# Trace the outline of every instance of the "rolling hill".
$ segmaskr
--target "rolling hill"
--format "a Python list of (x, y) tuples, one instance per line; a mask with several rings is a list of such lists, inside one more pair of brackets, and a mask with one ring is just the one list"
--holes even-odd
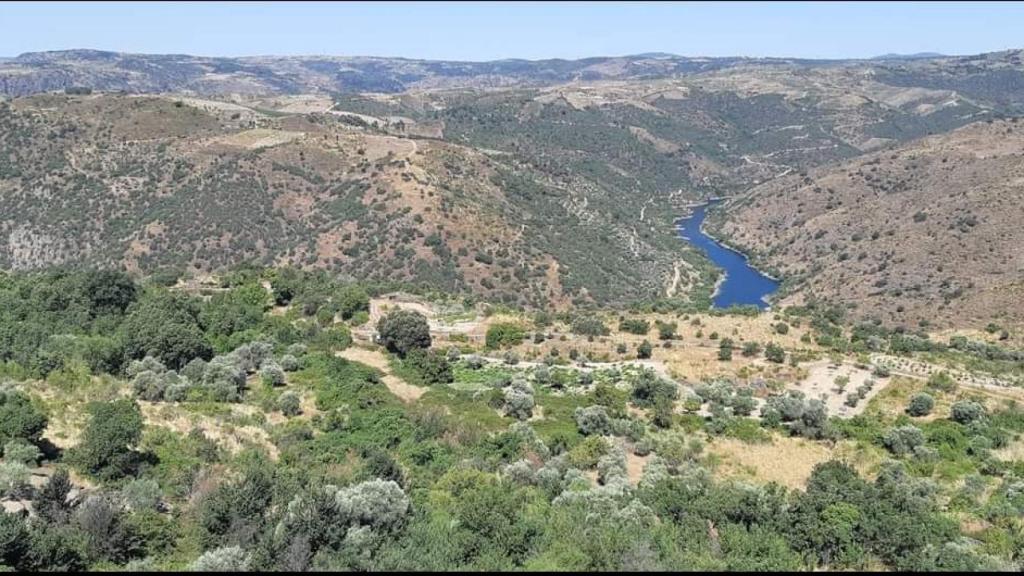
[[(118, 266), (143, 273), (171, 266), (187, 272), (210, 272), (243, 262), (325, 268), (351, 278), (432, 288), (519, 305), (619, 305), (659, 302), (706, 305), (719, 273), (703, 257), (676, 238), (672, 223), (693, 203), (712, 196), (740, 196), (756, 186), (756, 198), (804, 173), (824, 173), (843, 163), (881, 157), (979, 121), (1013, 115), (1021, 94), (1013, 90), (1021, 69), (1018, 52), (891, 61), (799, 61), (783, 59), (700, 59), (658, 54), (574, 61), (453, 63), (373, 58), (209, 58), (175, 55), (133, 55), (80, 50), (30, 54), (0, 62), (0, 91), (15, 96), (0, 105), (0, 196), (6, 208), (0, 219), (0, 264), (11, 269), (76, 264)], [(738, 214), (723, 232), (759, 253), (778, 245), (765, 223), (781, 206)], [(773, 259), (770, 265), (792, 276), (789, 286), (803, 286), (807, 271)], [(920, 203), (940, 192), (922, 189)], [(836, 297), (863, 297), (837, 289)]]
[(1020, 225), (1024, 218), (1024, 130), (1017, 120), (982, 122), (841, 163), (787, 176), (755, 188), (722, 209), (717, 231), (731, 243), (751, 252), (758, 262), (786, 278), (790, 290), (783, 303), (799, 303), (813, 295), (854, 305), (857, 316), (879, 320), (889, 325), (949, 327), (958, 326), (983, 326), (988, 322), (1018, 324), (1024, 321), (1024, 255), (1019, 248), (1024, 239)]

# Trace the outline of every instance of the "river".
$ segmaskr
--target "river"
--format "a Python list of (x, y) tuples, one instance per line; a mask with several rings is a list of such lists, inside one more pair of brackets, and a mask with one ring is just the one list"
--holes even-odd
[(720, 284), (713, 298), (713, 307), (722, 308), (734, 305), (754, 305), (762, 309), (767, 308), (766, 297), (774, 293), (779, 288), (779, 282), (765, 275), (750, 265), (745, 255), (724, 246), (705, 234), (701, 229), (706, 216), (707, 204), (695, 208), (690, 216), (677, 222), (680, 237), (704, 252), (708, 258), (725, 272), (725, 279)]

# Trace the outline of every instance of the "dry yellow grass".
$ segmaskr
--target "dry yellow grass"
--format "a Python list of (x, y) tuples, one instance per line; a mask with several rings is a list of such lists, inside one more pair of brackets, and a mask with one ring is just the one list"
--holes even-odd
[(816, 464), (835, 459), (846, 461), (863, 474), (870, 476), (874, 473), (880, 460), (878, 455), (860, 450), (850, 443), (842, 442), (833, 447), (809, 440), (795, 437), (774, 436), (771, 443), (752, 444), (729, 438), (717, 438), (707, 446), (706, 452), (720, 459), (716, 471), (723, 476), (746, 480), (757, 483), (775, 482), (790, 488), (803, 489)]
[(832, 459), (832, 452), (820, 444), (800, 438), (776, 437), (771, 444), (750, 444), (734, 439), (724, 438), (714, 440), (707, 448), (707, 452), (721, 458), (717, 471), (724, 476), (745, 479), (760, 483), (774, 482), (790, 488), (803, 488), (815, 465)]
[(258, 128), (220, 137), (214, 140), (214, 143), (253, 150), (254, 149), (266, 148), (287, 143), (304, 136), (304, 132), (297, 132)]
[[(138, 401), (147, 426), (159, 426), (171, 429), (180, 434), (185, 435), (195, 428), (202, 430), (205, 436), (232, 453), (237, 453), (251, 444), (260, 447), (275, 461), (278, 457), (278, 449), (273, 443), (268, 433), (262, 428), (250, 425), (238, 426), (223, 421), (219, 418), (188, 412), (179, 405), (171, 403), (158, 403)], [(251, 406), (240, 404), (231, 406), (232, 415), (250, 416), (257, 410)]]

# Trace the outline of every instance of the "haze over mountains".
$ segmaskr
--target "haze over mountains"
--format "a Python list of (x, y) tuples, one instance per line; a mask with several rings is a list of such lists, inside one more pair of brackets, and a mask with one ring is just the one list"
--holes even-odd
[[(166, 265), (207, 271), (246, 260), (322, 267), (354, 277), (427, 285), (523, 305), (586, 303), (602, 306), (667, 300), (705, 302), (719, 273), (675, 237), (672, 222), (693, 202), (715, 196), (745, 196), (736, 213), (724, 214), (715, 225), (787, 278), (790, 295), (821, 295), (857, 304), (860, 313), (894, 324), (918, 322), (938, 296), (945, 304), (934, 320), (979, 322), (997, 313), (1020, 319), (1024, 303), (1011, 295), (1020, 268), (1007, 267), (998, 283), (975, 281), (983, 262), (974, 239), (985, 236), (993, 267), (1011, 264), (1015, 236), (1006, 232), (1021, 218), (1013, 209), (1022, 192), (1016, 170), (1019, 155), (1013, 122), (985, 123), (1024, 112), (1024, 70), (1020, 49), (972, 56), (888, 55), (869, 60), (820, 61), (779, 58), (695, 58), (658, 54), (576, 60), (450, 62), (368, 57), (203, 57), (74, 50), (25, 54), (0, 62), (0, 124), (0, 197), (7, 208), (0, 218), (0, 264), (20, 268), (79, 262), (123, 266), (144, 272)], [(926, 249), (911, 249), (972, 214), (976, 223), (939, 274)], [(860, 247), (841, 262), (824, 264), (819, 251), (850, 252), (852, 237), (895, 228), (886, 245), (860, 259)], [(990, 161), (981, 142), (963, 136), (987, 130), (1002, 141), (999, 161)], [(890, 220), (909, 203), (931, 214), (925, 225)], [(886, 295), (871, 301), (848, 278), (856, 272)], [(971, 302), (970, 313), (958, 313), (956, 297)], [(877, 190), (878, 170), (886, 170), (886, 189)], [(853, 170), (861, 183), (838, 182)], [(865, 201), (865, 185), (878, 201)]]

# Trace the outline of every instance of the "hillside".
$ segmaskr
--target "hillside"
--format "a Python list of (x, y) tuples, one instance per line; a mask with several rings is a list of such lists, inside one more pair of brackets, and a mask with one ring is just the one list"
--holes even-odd
[[(439, 290), (477, 294), (513, 303), (559, 303), (572, 299), (612, 301), (648, 298), (661, 292), (679, 245), (668, 228), (656, 234), (657, 222), (617, 222), (618, 214), (587, 207), (585, 182), (570, 192), (514, 159), (439, 140), (396, 137), (344, 115), (266, 113), (230, 104), (157, 96), (35, 96), (0, 106), (0, 191), (5, 207), (0, 223), (0, 262), (6, 268), (35, 268), (60, 264), (111, 265), (145, 273), (159, 267), (175, 267), (188, 272), (210, 271), (247, 261), (322, 267), (362, 280), (416, 284)], [(591, 258), (595, 248), (608, 258), (602, 263)], [(637, 262), (637, 253), (650, 254)]]
[[(833, 128), (854, 115), (879, 117), (905, 135), (917, 135), (926, 125), (959, 126), (963, 115), (921, 114), (881, 105), (850, 109), (827, 105), (828, 93), (809, 103), (791, 102), (779, 94), (738, 95), (724, 88), (713, 91), (657, 83), (489, 93), (445, 92), (388, 100), (363, 96), (332, 101), (306, 96), (227, 102), (177, 96), (43, 95), (18, 99), (2, 106), (0, 192), (8, 208), (0, 219), (0, 263), (19, 269), (74, 262), (121, 266), (145, 272), (161, 265), (210, 271), (251, 259), (264, 263), (327, 267), (361, 279), (417, 283), (517, 303), (575, 302), (623, 303), (662, 297), (679, 268), (685, 272), (679, 294), (701, 299), (715, 279), (713, 270), (675, 238), (670, 224), (692, 200), (742, 188), (772, 174), (857, 154), (854, 144), (874, 138), (861, 131), (832, 137)], [(796, 122), (815, 123), (815, 128), (780, 130)]]
[(752, 189), (747, 195), (723, 207), (727, 217), (717, 228), (729, 242), (753, 253), (755, 260), (786, 278), (790, 293), (781, 303), (796, 303), (814, 295), (850, 304), (858, 316), (878, 319), (890, 325), (983, 326), (989, 322), (1016, 323), (1024, 322), (1024, 253), (1019, 248), (1024, 239), (1020, 224), (1024, 219), (1024, 130), (1018, 121), (979, 122), (947, 134), (924, 138), (884, 152), (873, 153), (841, 164), (790, 175)]
[(550, 568), (578, 571), (970, 570), (1019, 571), (1024, 541), (1024, 398), (1021, 332), (998, 344), (994, 335), (915, 335), (834, 324), (834, 313), (820, 309), (766, 313), (570, 313), (538, 315), (392, 293), (371, 295), (358, 284), (287, 270), (251, 268), (202, 286), (141, 284), (115, 270), (0, 273), (0, 517), (2, 566), (23, 571), (246, 571), (528, 571)]
[[(12, 99), (0, 107), (0, 196), (9, 207), (0, 218), (0, 264), (17, 269), (71, 263), (124, 267), (142, 272), (173, 266), (186, 272), (208, 272), (244, 262), (326, 268), (352, 278), (472, 294), (519, 305), (626, 304), (672, 298), (675, 304), (704, 305), (718, 274), (706, 260), (675, 237), (671, 224), (691, 203), (711, 196), (738, 194), (761, 182), (955, 128), (1002, 111), (948, 90), (885, 85), (856, 66), (733, 59), (725, 64), (670, 77), (641, 79), (627, 69), (588, 82), (570, 74), (502, 89), (454, 88), (448, 82), (402, 85), (449, 87), (396, 93), (254, 94), (206, 98), (179, 93), (43, 94)], [(166, 73), (190, 56), (137, 57), (80, 51), (27, 55), (14, 60), (29, 69), (57, 70), (71, 60), (91, 71), (100, 65), (145, 70), (155, 60)], [(180, 82), (168, 80), (129, 88), (142, 91), (182, 89)], [(280, 92), (320, 89), (298, 84)], [(673, 58), (647, 56), (664, 65)]]

